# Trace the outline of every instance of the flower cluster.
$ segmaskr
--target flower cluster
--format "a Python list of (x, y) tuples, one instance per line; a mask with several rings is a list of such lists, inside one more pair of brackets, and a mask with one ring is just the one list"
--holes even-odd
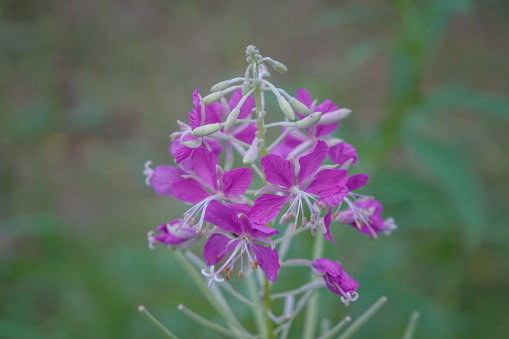
[[(145, 166), (146, 183), (161, 195), (170, 195), (190, 206), (181, 218), (160, 226), (148, 233), (149, 247), (154, 249), (154, 244), (161, 243), (174, 249), (187, 249), (204, 237), (203, 256), (208, 267), (201, 270), (210, 287), (214, 282), (229, 281), (234, 270), (239, 278), (260, 268), (268, 281), (276, 281), (280, 267), (300, 265), (308, 267), (346, 305), (358, 298), (358, 283), (343, 270), (342, 264), (326, 258), (302, 258), (283, 260), (283, 255), (278, 252), (280, 246), (289, 247), (293, 236), (307, 229), (312, 236), (325, 238), (335, 244), (330, 231), (341, 224), (351, 225), (358, 233), (374, 238), (381, 232), (388, 234), (396, 228), (393, 218), (383, 219), (382, 204), (371, 196), (361, 195), (356, 191), (367, 184), (367, 174), (350, 174), (349, 169), (358, 162), (357, 152), (353, 146), (334, 136), (342, 119), (349, 115), (350, 110), (337, 106), (330, 99), (319, 103), (305, 89), (298, 89), (295, 98), (266, 80), (271, 76), (265, 65), (269, 65), (278, 71), (286, 71), (284, 65), (270, 58), (263, 58), (254, 47), (250, 45), (247, 52), (249, 64), (245, 76), (221, 82), (213, 86), (209, 95), (202, 97), (197, 88), (192, 95), (193, 104), (187, 122), (178, 121), (180, 130), (171, 134), (172, 141), (170, 149), (175, 165), (161, 165), (152, 169), (149, 161)], [(284, 115), (280, 122), (266, 123), (267, 114), (264, 97), (267, 93), (275, 95), (280, 109)], [(280, 129), (280, 133), (271, 144), (267, 139), (267, 131), (270, 127)], [(279, 237), (281, 226), (286, 228)]]

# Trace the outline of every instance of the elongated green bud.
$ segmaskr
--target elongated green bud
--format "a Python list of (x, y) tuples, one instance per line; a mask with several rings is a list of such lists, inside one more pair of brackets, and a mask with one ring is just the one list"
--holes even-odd
[(289, 102), (293, 109), (302, 115), (310, 115), (311, 113), (310, 109), (304, 104), (298, 100), (294, 98), (291, 98)]
[(255, 136), (252, 143), (249, 148), (246, 152), (243, 158), (243, 163), (247, 166), (249, 166), (256, 162), (258, 158), (258, 150), (259, 138)]
[(213, 123), (215, 124), (210, 124), (202, 126), (200, 126), (194, 129), (191, 133), (193, 135), (197, 137), (202, 137), (207, 136), (216, 132), (220, 130), (222, 128), (221, 127), (220, 123)]
[(240, 109), (236, 107), (230, 112), (230, 113), (227, 118), (225, 124), (225, 130), (227, 131), (232, 128), (236, 121), (239, 115), (240, 111)]
[(189, 140), (190, 141), (183, 142), (183, 146), (184, 145), (190, 148), (196, 148), (202, 145), (202, 139), (200, 138), (197, 139)]
[(282, 96), (281, 96), (277, 99), (280, 107), (283, 112), (288, 118), (292, 120), (295, 119), (295, 115), (293, 110), (291, 106), (286, 99)]
[(210, 94), (206, 96), (202, 99), (204, 105), (209, 105), (219, 100), (223, 95), (222, 91), (218, 91)]
[(223, 90), (229, 87), (229, 82), (230, 81), (227, 80), (217, 83), (211, 87), (210, 92), (215, 92)]
[(251, 88), (251, 85), (249, 81), (245, 81), (243, 82), (242, 91), (242, 95), (244, 96), (248, 93)]
[(274, 59), (269, 59), (267, 60), (274, 69), (279, 72), (283, 73), (288, 71), (287, 67), (282, 63), (278, 61), (272, 60)]
[(351, 110), (349, 109), (343, 108), (345, 109), (341, 109), (331, 112), (330, 112), (324, 115), (323, 116), (318, 123), (318, 125), (331, 124), (337, 123), (338, 122), (348, 116), (351, 112)]
[(307, 117), (297, 122), (296, 123), (296, 127), (299, 128), (306, 128), (310, 127), (314, 125), (319, 121), (322, 114), (321, 112), (315, 112), (313, 113)]

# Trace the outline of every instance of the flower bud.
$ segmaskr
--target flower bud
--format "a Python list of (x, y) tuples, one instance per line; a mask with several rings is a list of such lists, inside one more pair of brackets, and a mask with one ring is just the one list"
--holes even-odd
[(196, 148), (202, 145), (202, 139), (200, 138), (196, 138), (198, 139), (189, 140), (182, 143), (184, 145), (190, 148)]
[(217, 83), (211, 87), (210, 92), (215, 92), (223, 90), (229, 87), (229, 82), (230, 81), (227, 80)]
[(197, 137), (202, 137), (207, 136), (216, 132), (220, 130), (222, 128), (221, 127), (220, 123), (213, 123), (215, 124), (211, 124), (200, 126), (194, 129), (191, 133), (193, 135)]
[(204, 105), (209, 105), (219, 100), (223, 95), (222, 91), (218, 91), (210, 94), (206, 96), (202, 99)]
[(230, 112), (230, 113), (227, 118), (225, 124), (225, 130), (227, 131), (232, 128), (236, 121), (239, 115), (240, 111), (240, 109), (236, 107)]
[(302, 115), (310, 115), (311, 113), (310, 109), (304, 104), (298, 100), (294, 98), (291, 98), (289, 102), (293, 109)]
[(281, 62), (270, 59), (271, 60), (268, 60), (272, 67), (277, 71), (283, 73), (288, 71), (287, 67), (283, 64)]
[(243, 158), (243, 163), (247, 166), (249, 166), (258, 160), (258, 150), (259, 138), (255, 137), (253, 141)]
[(322, 117), (318, 123), (318, 125), (331, 124), (337, 123), (338, 122), (342, 119), (348, 116), (351, 112), (351, 110), (349, 109), (343, 108), (345, 109), (341, 109), (331, 112), (330, 112), (322, 116)]
[(242, 96), (244, 96), (248, 93), (251, 88), (251, 85), (249, 81), (245, 80), (242, 87)]
[(296, 123), (296, 127), (299, 128), (306, 128), (310, 127), (314, 125), (319, 121), (322, 114), (321, 112), (315, 112), (313, 113), (307, 117), (297, 122)]
[(288, 118), (292, 120), (295, 119), (295, 115), (293, 110), (291, 106), (286, 99), (282, 96), (281, 96), (277, 99), (280, 107), (283, 112)]

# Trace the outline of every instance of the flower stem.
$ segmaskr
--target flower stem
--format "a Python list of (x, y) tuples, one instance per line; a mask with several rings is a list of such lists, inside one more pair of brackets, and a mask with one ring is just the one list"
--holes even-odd
[(387, 297), (383, 296), (376, 302), (366, 311), (354, 322), (350, 325), (347, 329), (338, 339), (345, 339), (349, 338), (359, 330), (377, 311), (384, 305), (387, 300)]
[(403, 336), (403, 339), (412, 339), (415, 332), (416, 324), (420, 314), (416, 311), (414, 312), (413, 312), (408, 323)]
[[(308, 304), (305, 320), (303, 331), (303, 338), (308, 339), (314, 338), (315, 336), (317, 320), (318, 320), (318, 310), (319, 294), (315, 292), (310, 298)], [(323, 242), (324, 237), (317, 235), (314, 240), (314, 245), (312, 257), (315, 259), (322, 257), (324, 251), (323, 246), (324, 240)], [(311, 273), (310, 281), (312, 282), (318, 279)]]
[(165, 338), (175, 339), (179, 338), (169, 330), (156, 319), (142, 304), (138, 308), (139, 312), (161, 333)]

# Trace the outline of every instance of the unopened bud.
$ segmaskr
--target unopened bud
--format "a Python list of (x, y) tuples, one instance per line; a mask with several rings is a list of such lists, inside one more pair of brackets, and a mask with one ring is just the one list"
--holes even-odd
[(282, 63), (281, 62), (270, 59), (268, 61), (275, 70), (279, 72), (283, 73), (288, 71), (287, 67)]
[(338, 122), (348, 116), (351, 112), (351, 111), (352, 110), (344, 108), (346, 109), (341, 109), (331, 112), (324, 114), (318, 123), (318, 125), (331, 124), (337, 123)]
[(190, 148), (195, 148), (200, 147), (202, 143), (202, 139), (201, 138), (197, 138), (197, 139), (190, 140), (185, 142), (183, 142), (183, 146), (184, 145)]
[(294, 98), (291, 98), (289, 101), (290, 105), (294, 108), (293, 109), (302, 115), (310, 115), (311, 113), (310, 109), (304, 104), (298, 100)]
[(251, 85), (249, 81), (245, 80), (242, 87), (242, 96), (244, 96), (250, 91), (251, 87)]
[(243, 163), (247, 166), (249, 166), (257, 161), (258, 157), (258, 148), (259, 138), (255, 137), (252, 143), (249, 148), (246, 152), (243, 158)]
[(202, 137), (207, 136), (216, 132), (220, 130), (222, 128), (221, 127), (220, 123), (213, 123), (215, 124), (211, 124), (200, 126), (194, 129), (191, 133), (193, 135), (197, 137)]
[(215, 92), (223, 90), (229, 87), (229, 81), (227, 80), (225, 81), (224, 81), (217, 83), (211, 87), (210, 92)]
[(310, 127), (314, 125), (319, 121), (322, 114), (321, 112), (315, 112), (313, 113), (307, 117), (297, 122), (296, 123), (296, 127), (299, 128), (306, 128)]
[(236, 107), (236, 108), (233, 109), (228, 116), (225, 123), (225, 130), (227, 131), (232, 128), (236, 121), (240, 113), (240, 109)]
[(290, 119), (293, 120), (295, 119), (295, 115), (293, 110), (291, 106), (286, 99), (282, 96), (281, 95), (278, 99), (278, 103), (281, 109), (285, 115), (286, 116)]
[(210, 94), (206, 96), (202, 99), (204, 105), (209, 105), (219, 100), (223, 95), (222, 91), (218, 91)]

